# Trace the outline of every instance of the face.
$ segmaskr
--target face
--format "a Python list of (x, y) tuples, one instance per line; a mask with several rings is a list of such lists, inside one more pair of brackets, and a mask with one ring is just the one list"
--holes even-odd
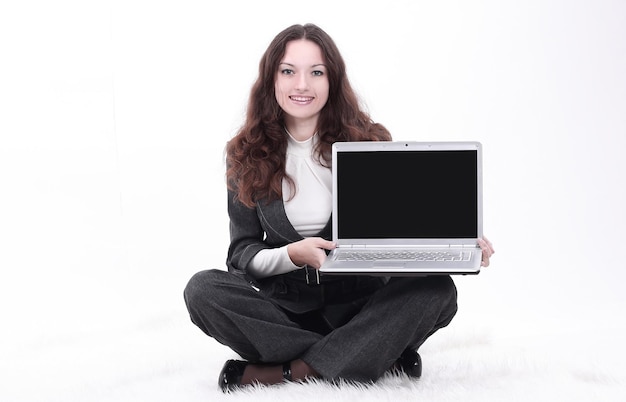
[(275, 94), (277, 102), (286, 114), (286, 123), (290, 125), (305, 124), (316, 125), (321, 110), (328, 100), (329, 86), (326, 68), (320, 47), (313, 42), (306, 40), (296, 40), (287, 43), (285, 54), (279, 65), (275, 82)]

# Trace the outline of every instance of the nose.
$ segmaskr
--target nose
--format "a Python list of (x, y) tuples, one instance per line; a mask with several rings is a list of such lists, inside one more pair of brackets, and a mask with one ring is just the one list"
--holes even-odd
[(307, 74), (300, 74), (297, 76), (296, 89), (296, 90), (301, 91), (308, 89), (308, 78), (309, 78)]

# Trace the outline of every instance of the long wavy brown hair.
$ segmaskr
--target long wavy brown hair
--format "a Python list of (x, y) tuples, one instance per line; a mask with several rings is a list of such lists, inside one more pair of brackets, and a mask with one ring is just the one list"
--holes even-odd
[(287, 43), (294, 40), (305, 39), (316, 43), (321, 49), (326, 66), (329, 85), (329, 96), (326, 105), (322, 108), (318, 122), (317, 132), (319, 139), (315, 151), (319, 162), (326, 166), (330, 166), (332, 144), (337, 141), (370, 141), (391, 140), (391, 135), (385, 127), (372, 121), (368, 113), (362, 110), (357, 96), (351, 86), (347, 77), (345, 63), (336, 45), (329, 35), (314, 24), (290, 26), (278, 34), (272, 41), (262, 57), (259, 66), (259, 75), (251, 90), (247, 108), (246, 120), (235, 136), (227, 143), (226, 150), (227, 171), (226, 176), (229, 189), (236, 190), (238, 201), (251, 208), (260, 200), (270, 201), (282, 198), (282, 180), (287, 180), (293, 189), (295, 183), (285, 172), (287, 137), (285, 130), (284, 114), (275, 97), (274, 85), (280, 63), (285, 53)]

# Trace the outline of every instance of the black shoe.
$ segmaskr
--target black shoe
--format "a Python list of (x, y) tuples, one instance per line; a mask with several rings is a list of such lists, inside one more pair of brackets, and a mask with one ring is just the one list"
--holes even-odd
[(283, 379), (286, 381), (292, 381), (292, 374), (290, 361), (282, 365), (282, 371)]
[[(218, 385), (224, 393), (230, 392), (242, 387), (241, 381), (245, 370), (248, 364), (248, 362), (236, 360), (228, 360), (224, 365), (220, 373), (218, 380)], [(282, 373), (284, 381), (292, 381), (292, 377), (291, 366), (289, 362), (282, 364)]]
[(241, 386), (241, 381), (246, 367), (248, 363), (244, 361), (234, 360), (228, 360), (224, 365), (219, 375), (218, 384), (221, 389), (224, 393), (235, 390)]
[(420, 378), (422, 373), (422, 365), (421, 358), (417, 351), (411, 349), (407, 349), (401, 355), (397, 362), (404, 373), (411, 377)]

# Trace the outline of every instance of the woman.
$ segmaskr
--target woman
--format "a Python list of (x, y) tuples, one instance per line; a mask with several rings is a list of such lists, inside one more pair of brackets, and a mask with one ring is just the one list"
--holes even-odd
[[(185, 290), (185, 299), (192, 321), (208, 335), (237, 352), (246, 361), (228, 360), (219, 376), (219, 384), (224, 392), (253, 383), (271, 384), (314, 377), (360, 381), (374, 381), (390, 369), (401, 370), (413, 377), (421, 376), (421, 359), (416, 350), (428, 337), (451, 321), (457, 310), (455, 285), (449, 276), (385, 279), (365, 276), (320, 276), (317, 270), (334, 245), (330, 240), (331, 187), (330, 150), (334, 141), (391, 140), (389, 132), (360, 109), (358, 100), (347, 78), (344, 62), (333, 40), (316, 25), (293, 25), (276, 36), (262, 57), (258, 78), (251, 91), (245, 124), (227, 146), (228, 206), (231, 240), (227, 258), (228, 272), (221, 270), (202, 271), (193, 276)], [(481, 239), (485, 267), (494, 250), (488, 241)]]

